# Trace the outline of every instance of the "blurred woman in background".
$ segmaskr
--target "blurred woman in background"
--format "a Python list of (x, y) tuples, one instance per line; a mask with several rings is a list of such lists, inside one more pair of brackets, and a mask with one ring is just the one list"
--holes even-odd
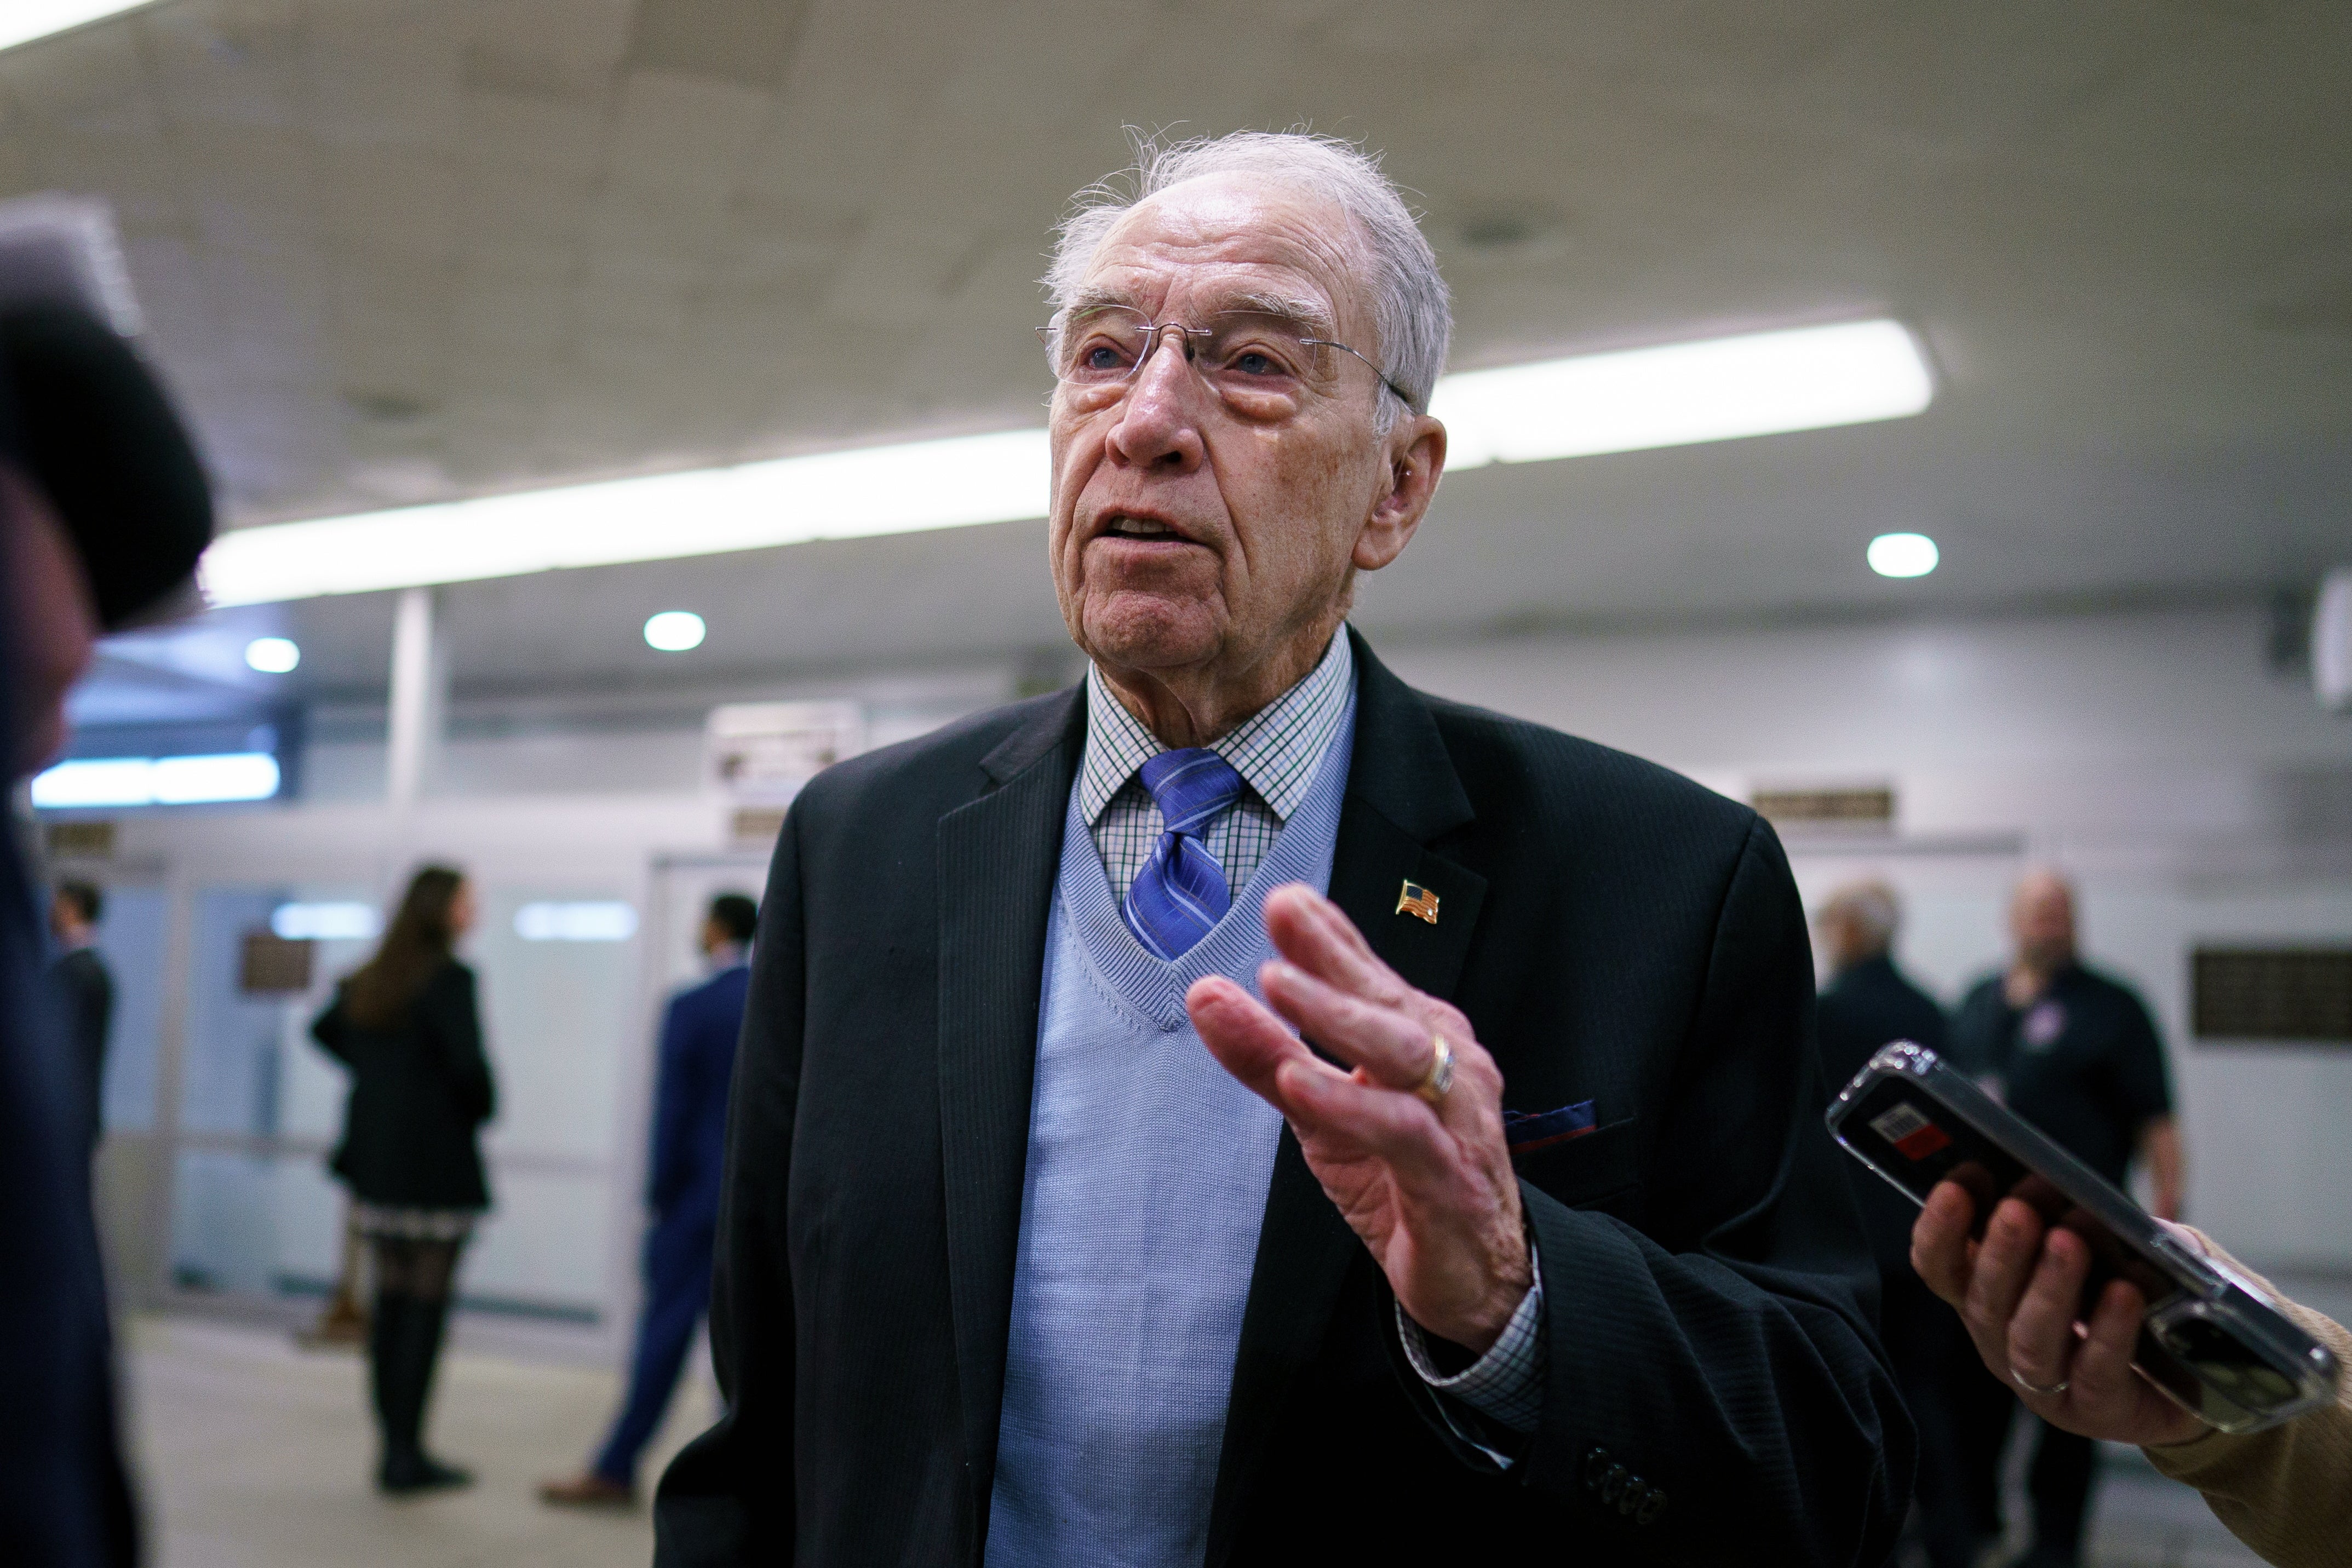
[(352, 1073), (344, 1133), (331, 1166), (351, 1190), (355, 1225), (372, 1242), (376, 1292), (369, 1350), (374, 1406), (383, 1436), (380, 1490), (399, 1494), (470, 1484), (470, 1473), (428, 1458), (421, 1443), (425, 1411), (444, 1333), (457, 1260), (488, 1198), (477, 1131), (495, 1112), (495, 1086), (483, 1048), (473, 972), (453, 956), (453, 947), (476, 917), (472, 889), (457, 870), (429, 865), (415, 873), (375, 956), (340, 985), (333, 1001), (311, 1026), (314, 1038)]

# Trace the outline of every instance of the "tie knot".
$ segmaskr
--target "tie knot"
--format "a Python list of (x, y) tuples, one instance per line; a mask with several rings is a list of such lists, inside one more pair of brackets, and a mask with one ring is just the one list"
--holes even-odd
[(1239, 799), (1245, 786), (1239, 773), (1214, 751), (1198, 747), (1164, 751), (1142, 764), (1140, 779), (1159, 808), (1169, 831), (1197, 835), (1203, 825)]

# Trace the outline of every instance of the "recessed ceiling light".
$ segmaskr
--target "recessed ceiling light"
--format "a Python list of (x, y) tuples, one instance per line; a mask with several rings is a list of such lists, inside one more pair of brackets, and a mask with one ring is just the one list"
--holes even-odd
[(1870, 568), (1880, 576), (1900, 579), (1916, 578), (1933, 572), (1939, 563), (1939, 550), (1932, 538), (1909, 531), (1877, 535), (1867, 547), (1866, 557)]
[(650, 647), (663, 652), (683, 652), (698, 647), (706, 638), (706, 624), (699, 615), (685, 611), (668, 611), (656, 613), (648, 619), (643, 629), (644, 639)]
[(298, 644), (287, 638), (273, 636), (256, 638), (247, 643), (244, 656), (247, 666), (259, 673), (277, 674), (289, 673), (299, 665), (301, 654)]
[(0, 8), (0, 50), (97, 21), (151, 4), (152, 0), (11, 0)]

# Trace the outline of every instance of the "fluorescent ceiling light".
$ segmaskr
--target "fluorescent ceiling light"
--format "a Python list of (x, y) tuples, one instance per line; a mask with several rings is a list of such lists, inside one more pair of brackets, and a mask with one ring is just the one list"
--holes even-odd
[(1430, 411), (1449, 428), (1447, 470), (1656, 448), (1898, 418), (1922, 413), (1933, 399), (1932, 377), (1913, 337), (1900, 323), (1884, 319), (1760, 333), (1566, 359), (1448, 376), (1437, 386)]
[(278, 761), (268, 753), (237, 753), (156, 758), (134, 758), (75, 759), (55, 765), (36, 777), (31, 787), (33, 805), (46, 809), (105, 808), (260, 800), (276, 796), (281, 778)]
[[(1041, 518), (1050, 495), (1047, 433), (1035, 429), (892, 445), (236, 530), (221, 536), (205, 555), (202, 581), (215, 604), (236, 605), (766, 548), (801, 542)], [(1738, 336), (1456, 374), (1438, 383), (1432, 411), (1449, 426), (1449, 469), (1685, 444), (1902, 417), (1923, 412), (1933, 398), (1933, 381), (1915, 339), (1900, 323), (1883, 319)]]
[(152, 0), (7, 0), (0, 5), (0, 50), (142, 7)]
[(649, 618), (643, 628), (644, 640), (653, 649), (667, 652), (685, 652), (699, 646), (706, 638), (706, 624), (701, 617), (690, 612), (672, 611), (659, 612)]
[(1047, 437), (1041, 429), (877, 447), (230, 531), (215, 540), (205, 555), (201, 578), (213, 603), (232, 605), (509, 576), (547, 570), (681, 558), (796, 543), (1021, 520), (1045, 516), (1049, 485)]
[(1918, 533), (1899, 532), (1881, 535), (1872, 540), (1866, 549), (1866, 560), (1873, 570), (1881, 576), (1897, 579), (1917, 578), (1935, 571), (1939, 562), (1939, 549), (1931, 538)]
[(276, 907), (270, 917), (270, 928), (276, 936), (288, 940), (368, 940), (379, 934), (378, 915), (373, 906), (363, 902), (347, 902), (288, 903)]
[(627, 940), (637, 930), (637, 915), (632, 905), (625, 902), (587, 901), (580, 902), (532, 902), (518, 908), (513, 927), (520, 937), (529, 941), (615, 942)]

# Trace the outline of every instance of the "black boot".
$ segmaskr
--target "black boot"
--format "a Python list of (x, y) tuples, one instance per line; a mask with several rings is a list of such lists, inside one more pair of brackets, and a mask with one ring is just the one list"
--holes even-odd
[(438, 1463), (425, 1453), (420, 1440), (424, 1416), (446, 1322), (446, 1300), (420, 1300), (404, 1293), (381, 1293), (372, 1335), (376, 1407), (383, 1437), (383, 1455), (378, 1479), (380, 1490), (400, 1494), (470, 1485), (473, 1479), (468, 1471)]

